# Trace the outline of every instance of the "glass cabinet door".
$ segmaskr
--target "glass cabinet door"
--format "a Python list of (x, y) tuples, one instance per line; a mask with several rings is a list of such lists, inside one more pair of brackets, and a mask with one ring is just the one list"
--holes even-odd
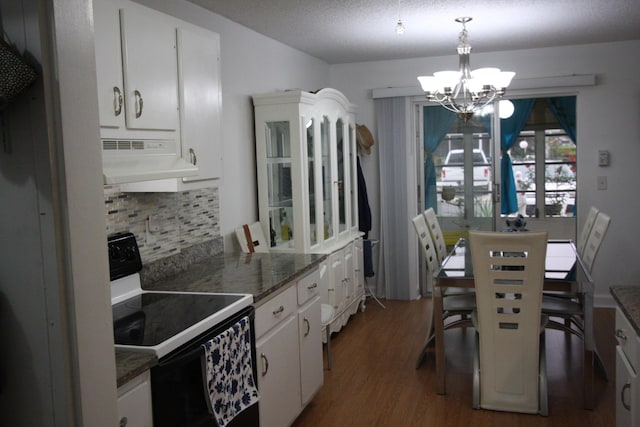
[(338, 202), (339, 224), (339, 234), (346, 230), (346, 222), (345, 189), (345, 160), (345, 156), (348, 151), (345, 146), (346, 144), (344, 132), (344, 123), (342, 119), (338, 119), (336, 123), (336, 133), (337, 155), (337, 169), (338, 177), (337, 186)]
[(288, 121), (266, 122), (266, 132), (268, 185), (268, 191), (270, 238), (270, 246), (293, 247), (293, 210), (291, 170), (292, 163), (290, 146), (291, 142), (290, 125)]
[(307, 163), (308, 187), (309, 220), (307, 226), (309, 227), (310, 245), (312, 246), (318, 243), (317, 226), (317, 216), (315, 182), (315, 142), (314, 138), (315, 126), (315, 122), (313, 118), (305, 123), (306, 132), (305, 132), (307, 147)]
[(331, 147), (330, 146), (330, 125), (328, 117), (324, 116), (321, 125), (321, 142), (322, 164), (323, 200), (324, 241), (333, 237), (333, 221), (332, 182)]

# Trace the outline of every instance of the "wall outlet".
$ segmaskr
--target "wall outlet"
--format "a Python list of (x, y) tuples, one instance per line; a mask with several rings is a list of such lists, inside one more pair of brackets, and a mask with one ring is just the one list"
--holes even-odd
[(149, 232), (154, 233), (161, 231), (161, 221), (160, 216), (156, 214), (153, 214), (148, 216), (148, 228)]

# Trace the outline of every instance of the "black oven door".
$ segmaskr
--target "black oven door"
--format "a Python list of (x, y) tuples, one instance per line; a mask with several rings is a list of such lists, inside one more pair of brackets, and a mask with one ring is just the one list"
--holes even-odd
[[(201, 360), (203, 352), (202, 344), (221, 333), (247, 315), (250, 319), (253, 369), (254, 378), (257, 378), (256, 356), (255, 351), (254, 309), (251, 305), (173, 352), (160, 359), (158, 365), (151, 369), (151, 377), (153, 416), (154, 427), (184, 427), (217, 426), (215, 419), (209, 412), (203, 382)], [(258, 404), (256, 403), (242, 412), (226, 425), (233, 427), (254, 427), (259, 426)]]

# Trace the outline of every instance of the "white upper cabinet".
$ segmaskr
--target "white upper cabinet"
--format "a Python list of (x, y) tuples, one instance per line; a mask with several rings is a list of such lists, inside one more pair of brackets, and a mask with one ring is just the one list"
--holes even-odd
[(218, 34), (191, 26), (184, 26), (178, 29), (178, 42), (180, 109), (183, 157), (200, 168), (197, 176), (183, 178), (184, 181), (196, 181), (220, 178), (222, 173), (221, 116), (220, 55), (220, 40)]
[(269, 236), (271, 248), (277, 250), (304, 252), (329, 252), (343, 246), (358, 235), (357, 212), (357, 198), (355, 128), (355, 108), (342, 93), (333, 89), (323, 89), (316, 93), (300, 91), (290, 91), (254, 96), (259, 208), (260, 220), (265, 236)]
[(169, 16), (155, 12), (151, 9), (130, 3), (126, 8), (120, 10), (122, 52), (126, 126), (131, 129), (177, 130), (178, 126), (178, 108), (176, 34), (175, 24)]
[(214, 185), (214, 181), (222, 176), (220, 53), (220, 36), (216, 33), (127, 0), (94, 0), (94, 6), (97, 82), (105, 183), (121, 184), (122, 192), (160, 192), (190, 190)]
[(96, 69), (98, 92), (100, 126), (110, 128), (124, 128), (124, 103), (121, 46), (120, 39), (120, 29), (119, 6), (118, 2), (96, 1), (94, 5), (94, 25), (95, 37)]
[(170, 17), (154, 10), (131, 2), (105, 1), (95, 1), (94, 11), (96, 54), (96, 65), (100, 119), (100, 124), (103, 129), (102, 136), (110, 138), (131, 137), (125, 130), (154, 130), (175, 132), (178, 128), (178, 87), (176, 37), (176, 28)]

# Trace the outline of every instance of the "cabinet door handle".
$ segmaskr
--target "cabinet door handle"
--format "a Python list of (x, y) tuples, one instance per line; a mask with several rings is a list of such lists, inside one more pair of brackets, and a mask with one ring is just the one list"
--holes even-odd
[(263, 361), (263, 372), (262, 370), (261, 375), (262, 377), (266, 376), (267, 373), (269, 368), (269, 363), (267, 358), (265, 354), (263, 353), (261, 353), (261, 358)]
[(316, 288), (317, 288), (318, 284), (314, 282), (313, 284), (307, 287), (308, 290), (312, 290)]
[(276, 316), (284, 312), (284, 307), (281, 305), (280, 307), (272, 312), (274, 316)]
[(122, 417), (119, 422), (119, 427), (126, 427), (128, 423), (128, 421), (127, 417)]
[(135, 117), (138, 118), (142, 115), (143, 107), (143, 99), (141, 94), (138, 90), (134, 90), (134, 94), (136, 103), (135, 107)]
[(116, 117), (120, 115), (122, 111), (122, 106), (123, 100), (122, 95), (120, 89), (116, 86), (113, 87), (114, 97), (114, 113)]
[(194, 165), (198, 164), (197, 163), (197, 157), (193, 148), (189, 148), (189, 150), (190, 162)]
[(303, 320), (303, 321), (306, 326), (306, 330), (304, 334), (304, 337), (307, 337), (309, 335), (310, 331), (310, 324), (309, 320), (305, 317)]
[(617, 338), (622, 342), (620, 343), (625, 344), (627, 339), (627, 337), (622, 329), (617, 329), (616, 332), (616, 338)]
[(629, 383), (627, 383), (622, 387), (620, 395), (621, 402), (623, 406), (626, 410), (630, 411), (630, 404), (628, 404), (625, 400), (625, 392), (628, 390), (630, 390), (631, 384)]

